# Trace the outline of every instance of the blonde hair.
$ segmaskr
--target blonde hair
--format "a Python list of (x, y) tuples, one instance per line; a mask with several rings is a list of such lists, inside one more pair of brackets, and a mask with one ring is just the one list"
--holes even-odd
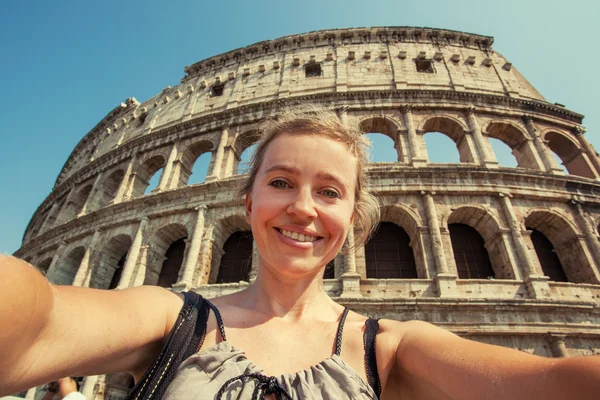
[(249, 164), (249, 174), (240, 191), (240, 195), (245, 195), (251, 192), (259, 169), (264, 159), (269, 144), (276, 138), (283, 134), (302, 134), (323, 136), (335, 140), (344, 144), (357, 161), (357, 178), (355, 194), (354, 219), (354, 227), (355, 233), (354, 246), (358, 247), (366, 242), (378, 223), (380, 215), (378, 201), (371, 193), (366, 190), (366, 173), (365, 168), (368, 162), (368, 150), (371, 143), (361, 131), (357, 122), (352, 118), (348, 118), (342, 121), (335, 112), (315, 105), (303, 105), (295, 108), (285, 108), (278, 114), (276, 119), (270, 119), (264, 122), (261, 127), (261, 136), (257, 143), (256, 149)]

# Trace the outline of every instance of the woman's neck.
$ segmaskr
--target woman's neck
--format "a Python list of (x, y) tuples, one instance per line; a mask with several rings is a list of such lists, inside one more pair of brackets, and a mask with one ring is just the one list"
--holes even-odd
[(295, 279), (287, 279), (276, 276), (266, 268), (259, 268), (259, 273), (253, 283), (248, 289), (241, 293), (245, 306), (250, 307), (263, 314), (292, 321), (324, 314), (329, 309), (335, 311), (339, 306), (328, 296), (323, 287), (321, 271), (314, 276), (303, 277)]

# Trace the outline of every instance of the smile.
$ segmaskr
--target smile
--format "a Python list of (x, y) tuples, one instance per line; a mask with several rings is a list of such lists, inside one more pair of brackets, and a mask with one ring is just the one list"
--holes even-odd
[(320, 236), (312, 236), (300, 233), (285, 230), (279, 229), (277, 229), (281, 234), (287, 237), (297, 241), (300, 242), (313, 242), (320, 238)]

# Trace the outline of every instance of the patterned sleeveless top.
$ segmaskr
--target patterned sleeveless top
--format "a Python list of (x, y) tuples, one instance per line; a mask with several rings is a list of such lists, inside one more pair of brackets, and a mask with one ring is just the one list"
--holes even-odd
[(262, 399), (269, 395), (269, 399), (295, 400), (330, 399), (354, 399), (358, 400), (377, 399), (381, 390), (377, 373), (375, 355), (375, 337), (378, 327), (377, 320), (368, 319), (364, 336), (365, 348), (365, 364), (369, 383), (365, 380), (341, 358), (341, 342), (344, 323), (348, 312), (347, 307), (341, 316), (337, 331), (334, 354), (314, 366), (298, 372), (270, 377), (265, 376), (262, 369), (247, 358), (245, 353), (227, 341), (223, 321), (217, 308), (209, 303), (216, 317), (222, 341), (189, 357), (181, 363), (173, 380), (166, 390), (163, 399), (170, 400), (215, 399), (239, 400)]

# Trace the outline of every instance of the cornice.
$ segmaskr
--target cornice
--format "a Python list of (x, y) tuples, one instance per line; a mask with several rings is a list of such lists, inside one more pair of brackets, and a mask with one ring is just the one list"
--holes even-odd
[(420, 27), (371, 27), (367, 28), (350, 28), (323, 30), (281, 37), (276, 39), (263, 41), (244, 47), (225, 52), (195, 63), (184, 68), (186, 75), (182, 78), (182, 82), (186, 82), (201, 74), (217, 69), (232, 62), (260, 57), (281, 51), (324, 46), (370, 43), (425, 43), (437, 45), (447, 45), (471, 48), (484, 51), (492, 51), (493, 37), (451, 30)]

